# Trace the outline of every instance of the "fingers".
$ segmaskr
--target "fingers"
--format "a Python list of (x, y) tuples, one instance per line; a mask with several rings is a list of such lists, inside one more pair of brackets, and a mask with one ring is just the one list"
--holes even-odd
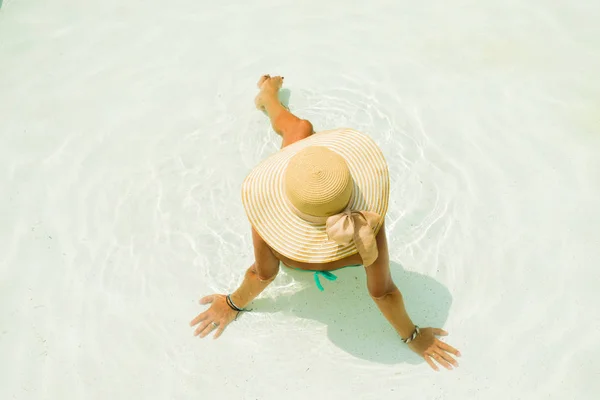
[(447, 369), (451, 371), (454, 367), (458, 367), (458, 362), (454, 359), (450, 353), (458, 354), (458, 351), (450, 346), (436, 339), (434, 345), (429, 348), (427, 352), (423, 356), (427, 362), (434, 370), (438, 371), (437, 365), (434, 363), (436, 362)]
[(439, 341), (438, 346), (445, 351), (455, 355), (459, 357), (461, 356), (461, 354), (457, 349), (446, 343)]
[(429, 354), (429, 357), (436, 361), (441, 365), (447, 369), (451, 371), (452, 367), (449, 362), (448, 362), (438, 353), (434, 352)]
[(207, 326), (200, 334), (200, 338), (204, 338), (205, 337), (212, 332), (215, 328), (215, 324), (212, 322), (210, 322)]
[(200, 304), (208, 304), (213, 302), (215, 295), (208, 295), (210, 296), (206, 296), (199, 300)]
[(206, 317), (203, 318), (203, 319), (195, 323), (201, 322), (199, 326), (195, 329), (194, 334), (194, 336), (199, 336), (202, 338), (209, 334), (215, 327), (212, 321), (211, 321)]
[(194, 336), (196, 336), (201, 335), (200, 337), (204, 337), (200, 334), (202, 334), (205, 329), (209, 326), (210, 322), (211, 321), (205, 320), (198, 326), (194, 332)]
[(207, 314), (208, 313), (204, 312), (195, 317), (190, 323), (190, 326), (193, 326), (206, 319), (207, 318)]
[(223, 322), (225, 321), (221, 321), (218, 325), (218, 328), (217, 328), (213, 337), (213, 339), (215, 339), (219, 338), (225, 329), (226, 325), (227, 324)]
[(443, 350), (439, 349), (437, 352), (438, 355), (443, 358), (446, 362), (450, 363), (453, 367), (458, 367), (458, 363), (451, 355), (447, 353)]
[(448, 334), (449, 333), (444, 330), (439, 328), (432, 328), (432, 331), (435, 335), (440, 336), (447, 336)]
[(220, 325), (214, 321), (210, 321), (210, 322), (207, 321), (205, 326), (203, 330), (199, 333), (200, 338), (204, 338), (205, 337), (209, 334), (215, 329), (219, 327), (220, 327)]
[(430, 367), (436, 371), (439, 371), (439, 369), (435, 363), (432, 360), (429, 356), (430, 355), (425, 355), (423, 356), (426, 361), (430, 366)]

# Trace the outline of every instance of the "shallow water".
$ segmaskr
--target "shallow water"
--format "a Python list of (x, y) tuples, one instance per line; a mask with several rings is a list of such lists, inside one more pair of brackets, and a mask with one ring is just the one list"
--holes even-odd
[[(600, 252), (600, 38), (598, 2), (533, 1), (374, 1), (360, 7), (340, 1), (256, 2), (141, 1), (55, 2), (5, 0), (0, 11), (0, 399), (184, 399), (218, 396), (223, 399), (386, 398), (464, 399), (589, 399), (597, 397), (600, 319), (597, 312)], [(240, 200), (240, 183), (255, 164), (278, 149), (280, 141), (253, 103), (256, 79), (263, 73), (284, 74), (286, 89), (281, 96), (293, 112), (311, 120), (317, 130), (348, 126), (368, 133), (380, 144), (391, 167), (392, 189), (388, 226), (393, 274), (416, 324), (445, 327), (451, 334), (446, 340), (464, 353), (457, 371), (436, 373), (402, 346), (366, 293), (364, 271), (345, 268), (322, 294), (314, 286), (310, 275), (286, 269), (253, 305), (255, 311), (232, 324), (218, 341), (195, 339), (186, 323), (202, 310), (196, 300), (203, 295), (233, 290), (252, 261), (249, 227)]]

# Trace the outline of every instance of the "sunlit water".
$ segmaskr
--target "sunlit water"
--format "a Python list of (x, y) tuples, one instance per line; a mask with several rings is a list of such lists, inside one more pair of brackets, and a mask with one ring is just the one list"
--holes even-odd
[[(0, 21), (0, 399), (516, 399), (593, 399), (599, 394), (600, 170), (600, 3), (596, 1), (373, 1), (355, 5), (342, 1), (79, 1), (3, 0)], [(287, 89), (281, 97), (294, 113), (311, 120), (317, 130), (347, 126), (370, 134), (384, 150), (392, 177), (391, 205), (387, 223), (394, 279), (403, 292), (412, 318), (421, 326), (442, 326), (451, 333), (447, 340), (464, 353), (457, 371), (436, 373), (403, 346), (369, 298), (361, 269), (346, 269), (321, 293), (313, 286), (311, 275), (285, 270), (252, 306), (254, 310), (230, 326), (219, 341), (195, 339), (187, 323), (203, 309), (196, 302), (203, 295), (234, 290), (253, 259), (249, 229), (240, 200), (240, 185), (251, 168), (281, 145), (264, 115), (254, 109), (255, 83), (262, 73), (284, 74)]]

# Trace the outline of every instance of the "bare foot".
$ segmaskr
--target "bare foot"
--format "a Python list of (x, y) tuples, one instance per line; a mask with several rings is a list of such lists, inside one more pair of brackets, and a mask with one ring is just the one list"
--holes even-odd
[(260, 90), (259, 94), (255, 97), (255, 103), (256, 107), (260, 110), (265, 110), (265, 103), (270, 101), (274, 101), (279, 102), (278, 97), (278, 91), (282, 86), (284, 77), (277, 76), (272, 78), (270, 75), (263, 75), (259, 80), (257, 84)]
[(261, 88), (263, 83), (267, 80), (271, 78), (271, 76), (267, 74), (262, 76), (261, 77), (258, 82), (257, 85), (259, 89)]

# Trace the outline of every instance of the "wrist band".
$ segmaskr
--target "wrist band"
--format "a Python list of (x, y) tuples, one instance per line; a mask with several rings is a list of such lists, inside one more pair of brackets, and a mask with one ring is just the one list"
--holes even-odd
[(415, 325), (415, 329), (411, 336), (405, 339), (401, 339), (406, 345), (416, 339), (420, 332), (420, 328), (419, 327)]
[(229, 307), (234, 310), (239, 312), (248, 311), (253, 311), (251, 310), (240, 308), (238, 306), (234, 305), (236, 304), (232, 301), (230, 293), (226, 297), (226, 301)]

